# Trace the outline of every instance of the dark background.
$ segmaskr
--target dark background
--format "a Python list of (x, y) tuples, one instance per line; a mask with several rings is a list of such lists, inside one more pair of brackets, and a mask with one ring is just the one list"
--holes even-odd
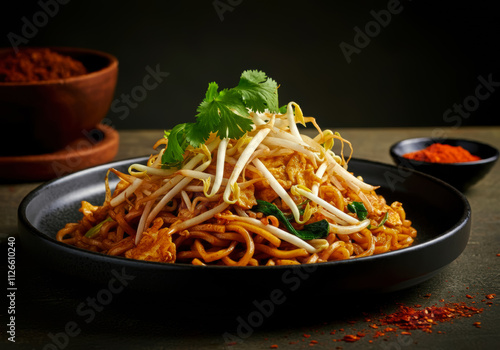
[[(355, 26), (365, 31), (365, 26), (375, 19), (371, 13), (387, 9), (389, 1), (276, 1), (220, 0), (217, 4), (227, 4), (231, 9), (217, 11), (213, 1), (115, 1), (75, 0), (53, 7), (57, 0), (42, 0), (58, 12), (28, 40), (28, 46), (77, 46), (106, 51), (116, 56), (120, 62), (115, 108), (109, 111), (107, 122), (118, 129), (170, 128), (182, 121), (192, 121), (209, 82), (214, 80), (223, 88), (236, 86), (241, 72), (247, 69), (261, 69), (281, 85), (279, 92), (281, 105), (292, 100), (300, 104), (305, 115), (316, 117), (323, 127), (365, 127), (498, 125), (500, 91), (493, 92), (476, 106), (467, 117), (460, 117), (453, 113), (450, 118), (442, 117), (448, 109), (475, 95), (479, 75), (500, 83), (500, 12), (494, 8), (495, 1), (418, 1), (400, 0), (401, 13), (392, 15), (389, 23), (357, 54), (353, 54), (349, 64), (340, 48), (341, 41), (354, 46)], [(21, 34), (24, 17), (31, 21), (42, 8), (38, 1), (16, 1), (0, 12), (1, 46), (10, 47), (9, 33)], [(125, 105), (120, 99), (142, 83), (148, 66), (170, 74), (128, 113), (116, 108)]]

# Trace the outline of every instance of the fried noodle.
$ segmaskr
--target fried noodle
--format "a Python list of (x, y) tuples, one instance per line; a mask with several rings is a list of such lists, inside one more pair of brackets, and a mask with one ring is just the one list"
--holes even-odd
[[(221, 139), (214, 134), (199, 148), (188, 147), (184, 155), (184, 163), (178, 168), (168, 169), (161, 165), (161, 156), (168, 144), (162, 137), (154, 147), (166, 147), (150, 157), (146, 165), (133, 164), (127, 174), (111, 168), (106, 176), (106, 200), (99, 207), (82, 200), (80, 211), (84, 217), (77, 223), (69, 223), (56, 234), (58, 241), (91, 251), (134, 259), (170, 263), (187, 263), (197, 265), (257, 266), (315, 263), (363, 257), (408, 247), (413, 243), (417, 233), (400, 202), (386, 203), (385, 198), (376, 193), (377, 187), (368, 184), (347, 170), (347, 162), (344, 157), (335, 155), (331, 149), (334, 140), (351, 145), (339, 135), (319, 128), (313, 118), (306, 118), (315, 125), (318, 135), (313, 138), (300, 134), (296, 126), (290, 124), (290, 109), (286, 114), (250, 113), (254, 123), (253, 130), (240, 139)], [(322, 220), (329, 222), (329, 232), (323, 238), (306, 240), (294, 235), (273, 215), (266, 215), (254, 210), (258, 200), (275, 204), (290, 220), (295, 229), (300, 230), (306, 225)], [(347, 208), (353, 202), (363, 203), (368, 215), (362, 220)], [(108, 178), (111, 174), (118, 176), (119, 182), (111, 192)]]

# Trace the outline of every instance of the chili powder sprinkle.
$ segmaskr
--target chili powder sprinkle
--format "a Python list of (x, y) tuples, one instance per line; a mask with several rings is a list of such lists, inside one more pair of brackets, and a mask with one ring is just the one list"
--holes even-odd
[(463, 302), (459, 303), (448, 303), (443, 306), (432, 306), (421, 309), (416, 309), (412, 307), (401, 305), (399, 311), (384, 317), (379, 321), (384, 325), (395, 325), (402, 329), (406, 330), (419, 329), (430, 333), (432, 332), (431, 327), (439, 322), (445, 322), (460, 317), (471, 317), (472, 315), (481, 313), (484, 309), (468, 306)]
[[(456, 303), (447, 303), (441, 306), (435, 305), (423, 308), (419, 305), (410, 306), (400, 305), (398, 311), (387, 315), (383, 315), (377, 322), (368, 324), (368, 327), (373, 328), (371, 335), (373, 339), (388, 336), (387, 332), (400, 332), (399, 335), (411, 335), (413, 330), (420, 330), (427, 333), (433, 333), (432, 327), (436, 325), (440, 322), (451, 322), (455, 319), (462, 318), (469, 318), (476, 314), (482, 313), (485, 309), (469, 306), (464, 302), (458, 302)], [(334, 341), (355, 342), (368, 334), (359, 330), (357, 334), (349, 334), (345, 335), (341, 338), (333, 339)], [(492, 299), (497, 296), (494, 293), (485, 295), (485, 299)], [(472, 324), (477, 328), (481, 328), (481, 322), (476, 322)], [(372, 319), (365, 317), (365, 322), (372, 322)], [(335, 329), (329, 334), (336, 334)], [(436, 333), (443, 334), (442, 330)], [(370, 344), (374, 340), (369, 340)]]
[(472, 154), (461, 146), (455, 146), (444, 144), (439, 143), (435, 143), (422, 150), (417, 151), (404, 154), (403, 157), (412, 160), (435, 163), (460, 163), (480, 160), (481, 158)]
[(362, 337), (356, 336), (358, 335), (349, 334), (347, 335), (345, 335), (342, 340), (346, 341), (347, 342), (354, 342), (360, 339)]
[(67, 78), (85, 74), (87, 73), (85, 66), (79, 61), (68, 56), (57, 53), (47, 48), (34, 48), (32, 49), (24, 49), (20, 50), (16, 53), (13, 52), (0, 58), (0, 82), (30, 82), (54, 80)]

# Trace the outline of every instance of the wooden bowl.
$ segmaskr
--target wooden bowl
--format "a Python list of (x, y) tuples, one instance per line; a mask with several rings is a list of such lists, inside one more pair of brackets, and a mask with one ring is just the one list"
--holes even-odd
[[(0, 82), (0, 120), (1, 124), (0, 151), (0, 156), (8, 156), (50, 153), (61, 149), (73, 141), (85, 136), (91, 130), (95, 128), (108, 112), (114, 95), (118, 71), (118, 62), (115, 57), (107, 53), (88, 49), (63, 47), (48, 47), (52, 51), (69, 56), (83, 63), (87, 70), (87, 74), (64, 79), (32, 82)], [(12, 52), (10, 48), (2, 48), (0, 52), (0, 58)]]

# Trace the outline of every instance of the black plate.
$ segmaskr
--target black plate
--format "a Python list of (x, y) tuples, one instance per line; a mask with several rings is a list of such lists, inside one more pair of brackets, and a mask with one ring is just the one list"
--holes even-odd
[(418, 238), (413, 246), (401, 250), (364, 258), (310, 265), (259, 267), (195, 266), (183, 264), (167, 264), (132, 260), (100, 254), (76, 248), (59, 242), (54, 239), (56, 232), (68, 222), (73, 222), (81, 218), (78, 210), (81, 200), (87, 200), (96, 205), (101, 204), (104, 198), (104, 177), (109, 166), (125, 171), (131, 163), (144, 163), (146, 158), (137, 158), (95, 167), (43, 184), (25, 197), (20, 205), (18, 213), (20, 236), (24, 248), (39, 261), (46, 263), (51, 270), (70, 276), (83, 283), (93, 282), (105, 287), (120, 282), (132, 291), (149, 292), (159, 292), (166, 297), (173, 294), (188, 299), (210, 298), (211, 302), (248, 298), (255, 300), (260, 297), (275, 298), (279, 301), (278, 295), (300, 295), (307, 293), (316, 297), (360, 292), (384, 293), (410, 287), (427, 280), (458, 257), (464, 249), (469, 239), (471, 210), (467, 199), (458, 191), (442, 181), (421, 173), (384, 164), (354, 159), (350, 161), (349, 170), (363, 177), (367, 183), (381, 186), (378, 192), (386, 197), (388, 203), (397, 200), (402, 202), (409, 218), (418, 231)]

